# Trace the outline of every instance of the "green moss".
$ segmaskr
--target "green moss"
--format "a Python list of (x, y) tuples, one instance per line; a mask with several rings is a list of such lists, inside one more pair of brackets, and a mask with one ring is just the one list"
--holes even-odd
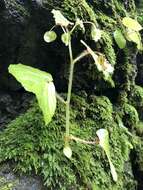
[(115, 65), (116, 63), (116, 56), (113, 46), (113, 40), (111, 35), (109, 35), (111, 34), (104, 31), (102, 36), (103, 38), (104, 43), (103, 48), (104, 46), (104, 52), (110, 64)]
[[(33, 170), (39, 174), (43, 175), (45, 182), (49, 189), (59, 189), (63, 190), (92, 188), (93, 184), (100, 187), (100, 189), (117, 190), (125, 190), (124, 186), (127, 182), (124, 175), (124, 166), (125, 162), (128, 158), (130, 152), (128, 135), (126, 134), (125, 130), (118, 126), (112, 117), (113, 111), (112, 105), (108, 98), (91, 96), (88, 100), (75, 95), (72, 98), (71, 127), (71, 133), (81, 138), (93, 140), (96, 136), (97, 129), (102, 128), (107, 128), (110, 134), (111, 154), (112, 160), (117, 170), (119, 177), (117, 184), (113, 182), (111, 175), (108, 161), (104, 152), (99, 146), (92, 146), (71, 142), (71, 146), (73, 151), (73, 156), (71, 160), (69, 160), (64, 156), (62, 151), (63, 147), (63, 142), (65, 127), (65, 110), (63, 105), (59, 104), (55, 115), (52, 122), (48, 126), (44, 126), (43, 118), (36, 103), (34, 103), (33, 107), (29, 109), (26, 113), (15, 120), (9, 125), (5, 131), (1, 132), (0, 137), (0, 162), (9, 159), (15, 160), (16, 164), (15, 169), (24, 172), (29, 172)], [(132, 185), (134, 185), (134, 181), (130, 178)]]
[(142, 137), (143, 135), (143, 122), (140, 121), (137, 125), (136, 128), (137, 135)]
[(131, 56), (134, 56), (136, 51), (133, 47), (130, 51), (129, 48), (124, 48), (117, 57), (117, 61), (115, 73), (116, 87), (120, 89), (121, 91), (125, 91), (126, 95), (127, 93), (127, 98), (129, 98), (128, 95), (133, 89), (135, 85), (136, 68), (134, 60), (136, 60)]
[(105, 29), (103, 30), (109, 30), (109, 31), (113, 30), (114, 27), (114, 30), (117, 26), (117, 21), (113, 18), (100, 11), (98, 13), (98, 10), (96, 14), (97, 20), (99, 22), (100, 26), (103, 26), (101, 27)]
[(128, 97), (126, 96), (128, 96), (126, 91), (124, 90), (120, 90), (120, 92), (117, 99), (117, 103), (118, 101), (121, 107), (124, 103), (128, 103)]
[(127, 128), (132, 129), (136, 128), (137, 125), (139, 121), (138, 113), (136, 109), (131, 105), (127, 103), (124, 103), (121, 108), (120, 105), (114, 109), (118, 112), (118, 113), (123, 122), (123, 123)]
[(15, 183), (13, 181), (9, 182), (11, 181), (6, 181), (8, 180), (3, 177), (0, 177), (0, 190), (12, 190), (13, 188)]
[[(135, 147), (134, 152), (135, 156), (134, 157), (134, 164), (136, 167), (136, 172), (138, 173), (138, 177), (139, 177), (141, 178), (137, 180), (141, 180), (142, 180), (142, 179), (143, 171), (143, 139), (141, 138), (137, 138), (137, 141), (134, 146)], [(142, 181), (141, 181), (141, 185), (142, 183)]]
[(64, 0), (59, 2), (55, 0), (44, 0), (43, 3), (43, 5), (47, 8), (51, 8), (49, 9), (55, 8), (60, 9), (64, 12), (65, 16), (71, 20), (75, 20), (77, 16), (84, 20), (89, 20), (95, 22), (96, 22), (96, 18), (93, 8), (92, 10), (92, 6), (85, 0), (76, 0), (78, 1), (70, 0)]
[(143, 115), (142, 111), (143, 107), (143, 88), (140, 86), (135, 85), (132, 91), (132, 92), (129, 97), (130, 104), (132, 104), (137, 110), (139, 114), (140, 119), (143, 119)]

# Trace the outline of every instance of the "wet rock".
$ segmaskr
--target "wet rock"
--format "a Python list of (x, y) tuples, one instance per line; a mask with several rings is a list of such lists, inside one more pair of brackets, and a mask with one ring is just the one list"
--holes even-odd
[(6, 1), (2, 0), (0, 2), (0, 11), (1, 11), (5, 9), (5, 2)]
[(28, 108), (30, 100), (31, 100), (32, 96), (32, 95), (28, 93), (18, 92), (11, 93), (5, 92), (0, 92), (0, 129), (3, 129), (4, 126), (21, 113), (22, 113)]
[(136, 83), (141, 86), (143, 86), (143, 55), (139, 54), (138, 53), (137, 61), (138, 73), (136, 79)]
[(8, 74), (8, 66), (11, 64), (24, 63), (22, 64), (31, 65), (37, 67), (43, 68), (49, 64), (47, 62), (51, 63), (51, 58), (49, 57), (47, 52), (52, 53), (48, 49), (47, 45), (48, 44), (44, 43), (43, 36), (44, 32), (47, 30), (49, 23), (49, 12), (41, 7), (40, 2), (36, 0), (31, 1), (25, 0), (26, 1), (20, 0), (2, 0), (0, 3), (0, 10), (2, 10), (0, 13), (0, 40), (1, 44), (0, 49), (0, 89), (8, 89), (17, 90), (21, 88), (21, 85), (18, 84), (15, 79)]
[(44, 190), (44, 186), (42, 184), (41, 179), (37, 176), (36, 175), (30, 176), (22, 175), (24, 176), (19, 176), (13, 172), (11, 166), (10, 168), (10, 164), (5, 164), (0, 166), (0, 189), (3, 190), (7, 189), (10, 190)]

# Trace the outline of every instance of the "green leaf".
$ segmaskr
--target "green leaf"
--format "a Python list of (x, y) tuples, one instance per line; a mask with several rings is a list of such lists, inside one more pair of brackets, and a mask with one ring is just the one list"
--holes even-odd
[(92, 25), (91, 30), (91, 35), (92, 41), (93, 39), (96, 43), (101, 37), (101, 33), (102, 33), (100, 29), (96, 28), (96, 26), (94, 25)]
[(44, 41), (48, 43), (54, 41), (57, 37), (56, 33), (53, 31), (47, 31), (44, 35)]
[(20, 82), (25, 89), (26, 90), (35, 94), (37, 98), (39, 105), (42, 111), (44, 116), (44, 120), (46, 125), (50, 122), (54, 114), (56, 107), (56, 97), (55, 88), (53, 82), (52, 76), (50, 74), (43, 71), (41, 71), (32, 67), (23, 65), (21, 64), (12, 64), (14, 65), (10, 65), (8, 69), (11, 74)]
[(142, 46), (141, 37), (139, 33), (139, 32), (134, 31), (130, 30), (128, 30), (127, 33), (127, 38), (128, 40), (133, 42), (137, 44), (137, 48), (140, 50), (142, 50)]
[(124, 17), (122, 21), (123, 25), (130, 29), (135, 30), (133, 31), (138, 31), (142, 30), (142, 26), (138, 23), (139, 22), (133, 19), (128, 17)]
[(72, 151), (69, 145), (66, 145), (63, 150), (64, 155), (68, 158), (71, 158), (72, 154)]
[(62, 42), (63, 42), (67, 47), (71, 38), (70, 34), (68, 33), (63, 33), (61, 37)]
[(119, 29), (117, 29), (114, 33), (114, 38), (119, 48), (121, 49), (125, 48), (126, 44), (126, 41), (123, 35)]
[(53, 9), (52, 12), (53, 16), (55, 20), (56, 25), (58, 25), (66, 27), (69, 25), (73, 25), (73, 23), (66, 19), (59, 10), (57, 10)]
[(96, 133), (99, 139), (99, 144), (104, 150), (107, 156), (110, 166), (111, 173), (114, 181), (116, 182), (118, 178), (115, 168), (111, 160), (110, 151), (109, 138), (109, 134), (107, 130), (105, 129), (99, 129)]

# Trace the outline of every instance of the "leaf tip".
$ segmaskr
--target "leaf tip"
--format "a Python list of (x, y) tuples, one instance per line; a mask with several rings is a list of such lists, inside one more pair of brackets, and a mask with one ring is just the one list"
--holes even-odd
[(72, 151), (70, 147), (71, 146), (65, 146), (63, 150), (64, 155), (68, 158), (70, 159), (72, 156)]

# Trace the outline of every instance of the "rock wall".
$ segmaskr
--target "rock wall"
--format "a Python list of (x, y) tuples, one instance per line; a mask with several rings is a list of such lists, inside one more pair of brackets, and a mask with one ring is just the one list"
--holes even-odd
[[(136, 190), (134, 189), (142, 190), (143, 168), (143, 123), (142, 125), (143, 115), (142, 60), (142, 54), (139, 53), (133, 43), (128, 43), (126, 49), (120, 50), (117, 46), (113, 38), (113, 33), (119, 25), (118, 19), (128, 15), (133, 18), (137, 17), (140, 23), (143, 24), (142, 13), (142, 1), (133, 1), (112, 0), (106, 1), (86, 0), (64, 0), (60, 1), (52, 0), (35, 0), (31, 1), (13, 0), (1, 0), (0, 5), (0, 84), (1, 91), (6, 90), (10, 90), (14, 93), (22, 92), (21, 86), (7, 73), (7, 68), (9, 64), (22, 62), (21, 63), (40, 68), (49, 72), (53, 75), (56, 88), (59, 92), (67, 92), (68, 66), (68, 60), (67, 51), (59, 38), (55, 43), (47, 45), (43, 39), (44, 32), (50, 28), (54, 23), (51, 12), (53, 8), (62, 10), (65, 16), (73, 22), (77, 16), (84, 20), (88, 20), (97, 23), (104, 32), (100, 43), (94, 44), (89, 37), (88, 33), (85, 35), (76, 33), (72, 42), (75, 56), (83, 47), (78, 43), (80, 38), (85, 39), (92, 47), (105, 54), (109, 62), (116, 68), (113, 77), (115, 87), (112, 86), (110, 82), (105, 81), (98, 73), (98, 72), (90, 59), (86, 59), (76, 66), (73, 88), (72, 113), (72, 132), (78, 134), (84, 138), (94, 138), (97, 129), (102, 128), (107, 128), (110, 133), (110, 141), (112, 149), (112, 158), (120, 178), (116, 184), (112, 180), (106, 156), (98, 147), (91, 147), (73, 143), (72, 145), (75, 152), (71, 161), (67, 160), (62, 154), (65, 116), (64, 118), (64, 108), (59, 103), (56, 114), (52, 122), (45, 128), (42, 117), (38, 107), (34, 102), (29, 110), (23, 115), (10, 122), (6, 129), (0, 133), (0, 162), (9, 160), (15, 163), (14, 167), (17, 171), (28, 172), (36, 172), (43, 177), (48, 189), (78, 190), (86, 189), (101, 190), (106, 189), (111, 190)], [(133, 146), (133, 151), (128, 147), (131, 142)]]

